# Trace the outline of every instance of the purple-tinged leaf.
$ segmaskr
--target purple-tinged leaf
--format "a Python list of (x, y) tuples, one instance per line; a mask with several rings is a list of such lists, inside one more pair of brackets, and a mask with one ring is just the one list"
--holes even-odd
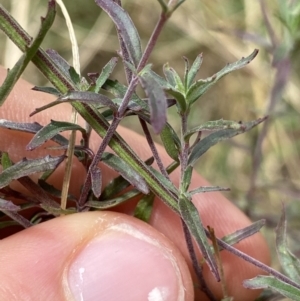
[(102, 156), (101, 160), (103, 163), (119, 173), (130, 183), (136, 188), (140, 191), (145, 194), (149, 194), (149, 189), (144, 179), (131, 167), (122, 159), (111, 153), (109, 153), (105, 152)]
[(165, 126), (167, 119), (166, 114), (167, 116), (167, 102), (165, 94), (161, 87), (150, 73), (147, 72), (140, 74), (139, 79), (145, 91), (147, 96), (149, 99), (148, 104), (150, 108), (150, 118), (151, 124), (155, 133), (155, 134), (159, 134)]
[(101, 169), (97, 166), (91, 170), (91, 174), (92, 190), (95, 196), (95, 197), (99, 198), (101, 194), (102, 182), (102, 174)]
[(204, 228), (197, 209), (190, 199), (189, 199), (184, 195), (181, 194), (179, 197), (179, 207), (180, 213), (191, 234), (192, 234), (196, 241), (199, 248), (200, 248), (201, 252), (207, 263), (212, 273), (219, 282), (220, 279), (219, 273), (218, 271), (217, 264), (210, 246), (207, 239)]
[[(119, 194), (128, 187), (129, 187), (130, 183), (125, 179), (121, 176), (118, 176), (105, 186), (105, 187), (101, 194), (100, 199), (102, 201), (109, 199), (112, 199), (112, 197), (117, 195)], [(149, 166), (153, 164), (155, 158), (151, 157), (145, 161), (145, 164)]]
[(264, 289), (268, 288), (273, 290), (290, 299), (296, 301), (300, 301), (300, 290), (299, 288), (287, 283), (272, 276), (257, 276), (257, 277), (243, 281), (243, 285), (245, 288), (252, 289)]
[(27, 159), (25, 158), (12, 166), (6, 169), (0, 173), (0, 189), (10, 184), (11, 181), (33, 174), (46, 171), (47, 170), (54, 169), (64, 160), (65, 156), (61, 156), (55, 157), (47, 156), (42, 158), (36, 159)]
[(28, 220), (18, 213), (14, 211), (4, 210), (2, 210), (4, 214), (8, 216), (12, 219), (25, 228), (28, 228), (32, 226), (34, 224), (31, 224)]
[(247, 57), (240, 60), (234, 63), (228, 64), (221, 70), (212, 76), (208, 78), (203, 80), (203, 79), (197, 81), (193, 84), (192, 84), (187, 92), (186, 97), (188, 103), (191, 104), (195, 102), (198, 99), (205, 93), (216, 83), (224, 76), (231, 72), (239, 69), (242, 68), (251, 62), (256, 56), (258, 52), (258, 50), (254, 50), (252, 54), (251, 54)]
[(18, 179), (18, 182), (26, 188), (32, 195), (31, 199), (34, 203), (39, 204), (44, 204), (45, 206), (54, 207), (60, 207), (58, 203), (48, 196), (46, 192), (36, 183), (30, 178), (30, 177), (26, 176)]
[[(242, 229), (240, 229), (234, 232), (221, 238), (222, 240), (223, 241), (230, 245), (232, 245), (236, 244), (241, 241), (251, 236), (260, 231), (260, 230), (265, 224), (265, 220), (264, 219), (257, 221)], [(223, 249), (220, 245), (219, 247), (219, 251), (223, 250)]]
[(71, 80), (72, 80), (70, 74), (70, 67), (71, 67), (66, 60), (59, 55), (58, 52), (52, 49), (47, 49), (46, 52), (53, 62), (59, 69), (64, 75), (66, 77)]
[(66, 101), (77, 101), (90, 104), (96, 105), (100, 105), (106, 107), (108, 107), (114, 111), (117, 111), (117, 108), (113, 101), (106, 96), (92, 92), (86, 91), (72, 91), (61, 97), (60, 98), (61, 100)]
[[(14, 122), (3, 119), (1, 119), (0, 122), (0, 127), (13, 130), (24, 132), (32, 133), (36, 134), (37, 132), (43, 128), (43, 126), (35, 122), (31, 123), (22, 123)], [(68, 140), (64, 137), (60, 135), (57, 135), (51, 138), (51, 140), (61, 145), (68, 145)]]
[(13, 211), (17, 212), (17, 211), (21, 210), (21, 207), (16, 205), (11, 201), (7, 201), (7, 200), (0, 198), (0, 210), (3, 211), (1, 210)]
[(211, 147), (223, 140), (225, 140), (248, 131), (265, 120), (268, 117), (265, 117), (245, 123), (240, 123), (240, 128), (236, 129), (225, 129), (217, 131), (209, 135), (198, 142), (193, 149), (189, 157), (188, 162), (189, 165), (193, 166), (200, 157), (201, 156)]
[(287, 223), (285, 213), (285, 206), (283, 205), (281, 218), (276, 229), (276, 248), (279, 260), (283, 269), (287, 275), (289, 277), (293, 280), (298, 283), (300, 283), (300, 260), (289, 250), (287, 242), (287, 238), (286, 231)]
[(133, 189), (127, 192), (126, 192), (119, 196), (108, 200), (102, 201), (89, 201), (85, 203), (85, 206), (103, 210), (107, 209), (112, 208), (125, 202), (133, 198), (135, 198), (142, 194), (141, 193), (141, 192), (137, 190)]
[(26, 149), (31, 151), (35, 149), (47, 141), (51, 139), (59, 133), (63, 131), (76, 130), (80, 130), (83, 134), (84, 136), (85, 132), (85, 129), (84, 129), (80, 126), (79, 125), (67, 122), (63, 122), (51, 120), (51, 122), (47, 125), (38, 131), (26, 147)]
[(142, 56), (141, 44), (140, 43), (140, 38), (136, 29), (131, 19), (126, 11), (114, 1), (110, 0), (95, 0), (96, 4), (98, 5), (108, 14), (115, 24), (119, 33), (124, 43), (131, 60), (135, 67), (137, 67), (139, 63)]

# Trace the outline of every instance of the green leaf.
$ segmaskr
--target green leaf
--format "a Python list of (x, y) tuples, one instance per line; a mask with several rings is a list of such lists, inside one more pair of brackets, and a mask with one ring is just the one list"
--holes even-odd
[(91, 104), (96, 105), (101, 105), (105, 107), (108, 107), (114, 111), (117, 111), (117, 108), (113, 101), (106, 96), (92, 92), (88, 91), (71, 91), (65, 95), (59, 98), (64, 101), (77, 101)]
[(264, 121), (267, 117), (263, 117), (249, 122), (243, 123), (240, 124), (240, 128), (238, 129), (228, 129), (220, 130), (209, 135), (203, 139), (198, 142), (193, 149), (190, 155), (188, 160), (188, 164), (193, 166), (196, 162), (208, 149), (216, 144), (220, 141), (228, 139), (245, 132), (248, 131), (260, 123)]
[(67, 122), (63, 122), (51, 120), (50, 124), (47, 125), (38, 131), (26, 147), (27, 150), (33, 150), (41, 145), (48, 140), (51, 139), (59, 133), (59, 132), (71, 130), (80, 130), (83, 134), (84, 136), (85, 132), (85, 129), (76, 124), (71, 123)]
[(171, 124), (166, 123), (160, 134), (161, 139), (165, 149), (170, 157), (174, 160), (177, 161), (179, 161), (179, 151), (181, 147), (179, 138), (174, 130), (170, 125)]
[(118, 32), (122, 38), (125, 46), (130, 57), (131, 61), (136, 68), (139, 63), (142, 56), (141, 44), (140, 43), (140, 38), (134, 24), (126, 11), (115, 2), (110, 0), (95, 0), (96, 4), (100, 6), (110, 17), (115, 24), (118, 30)]
[(296, 301), (300, 301), (300, 289), (284, 282), (272, 276), (257, 276), (257, 277), (243, 281), (244, 288), (245, 287), (251, 289), (262, 289), (269, 288), (281, 294), (286, 297), (290, 298), (292, 300)]
[(189, 192), (189, 193), (191, 196), (195, 194), (208, 192), (225, 191), (230, 191), (230, 189), (228, 188), (226, 188), (218, 186), (201, 186), (201, 187), (194, 189), (190, 191)]
[(221, 120), (209, 121), (203, 124), (193, 128), (187, 131), (184, 137), (185, 141), (188, 141), (192, 135), (199, 132), (200, 131), (214, 131), (222, 129), (240, 129), (241, 123), (239, 122), (228, 120), (227, 120), (219, 119)]
[(189, 230), (194, 237), (200, 249), (202, 254), (206, 261), (213, 275), (219, 280), (219, 274), (215, 258), (209, 244), (197, 209), (190, 199), (185, 196), (181, 194), (179, 197), (179, 207), (181, 215)]
[(163, 71), (168, 82), (172, 87), (175, 90), (182, 93), (185, 93), (185, 88), (180, 77), (176, 71), (172, 67), (171, 68), (167, 62), (163, 67)]
[(119, 173), (129, 182), (140, 191), (145, 194), (149, 194), (149, 189), (144, 179), (130, 166), (122, 159), (111, 153), (109, 153), (105, 152), (102, 156), (101, 160), (103, 163)]
[(186, 103), (186, 99), (184, 95), (180, 92), (172, 88), (168, 88), (164, 90), (171, 95), (176, 99), (178, 110), (179, 108), (179, 113), (183, 113), (186, 112), (187, 107)]
[(148, 194), (150, 195), (144, 195), (140, 200), (136, 206), (134, 212), (134, 217), (135, 217), (146, 222), (149, 222), (151, 215), (153, 207), (153, 204), (155, 196), (153, 193)]
[(8, 153), (6, 152), (1, 152), (1, 161), (2, 169), (4, 170), (12, 166), (13, 164), (13, 163), (10, 158)]
[(38, 50), (48, 31), (52, 25), (55, 18), (56, 11), (55, 8), (55, 1), (49, 1), (47, 14), (45, 18), (41, 18), (41, 27), (36, 38), (29, 44), (31, 45), (27, 47), (24, 53), (18, 61), (11, 70), (9, 70), (7, 75), (0, 89), (0, 106), (2, 106), (4, 102), (23, 72)]
[(10, 184), (11, 181), (36, 173), (43, 172), (50, 169), (54, 169), (64, 160), (65, 156), (60, 156), (56, 157), (46, 156), (46, 157), (35, 159), (27, 159), (25, 158), (12, 166), (6, 169), (0, 173), (0, 189)]
[(203, 61), (203, 57), (202, 54), (199, 54), (196, 58), (187, 75), (185, 79), (186, 85), (186, 90), (188, 90), (192, 84), (195, 79), (196, 76), (201, 66)]
[(205, 93), (216, 83), (224, 76), (231, 72), (239, 69), (242, 68), (251, 62), (256, 56), (258, 52), (258, 50), (254, 50), (252, 54), (247, 57), (240, 60), (236, 62), (231, 64), (227, 64), (224, 68), (212, 76), (204, 80), (203, 79), (199, 80), (192, 85), (189, 89), (186, 95), (187, 102), (190, 104), (194, 103), (197, 99), (198, 99)]
[(107, 209), (112, 208), (140, 195), (141, 195), (141, 192), (135, 189), (133, 189), (129, 191), (124, 193), (121, 195), (112, 199), (107, 200), (103, 201), (90, 201), (86, 202), (85, 206), (103, 210)]
[(184, 192), (188, 192), (187, 191), (190, 185), (191, 181), (192, 174), (193, 170), (193, 167), (189, 165), (184, 171), (182, 180), (181, 182), (181, 186), (180, 190)]
[(287, 238), (286, 231), (287, 225), (285, 213), (285, 209), (284, 205), (283, 205), (281, 218), (276, 229), (276, 248), (279, 260), (283, 269), (288, 276), (289, 277), (293, 280), (298, 283), (300, 283), (300, 262), (298, 258), (288, 249), (287, 242)]
[(57, 96), (57, 97), (61, 97), (61, 93), (56, 89), (52, 87), (40, 87), (36, 86), (32, 88), (32, 90), (46, 93)]
[[(109, 77), (113, 71), (118, 61), (118, 59), (117, 57), (113, 57), (103, 68), (100, 75), (99, 75), (95, 81), (95, 85), (92, 89), (93, 92), (98, 93), (100, 93), (99, 92), (101, 88)], [(88, 75), (91, 79), (91, 74), (89, 74)]]
[(150, 118), (151, 124), (155, 133), (158, 134), (161, 132), (166, 123), (167, 119), (166, 114), (167, 116), (167, 100), (164, 91), (155, 79), (155, 78), (150, 75), (152, 74), (148, 72), (144, 72), (139, 75), (139, 79), (146, 94), (149, 99), (148, 104), (150, 108)]
[[(127, 87), (126, 86), (121, 84), (116, 80), (112, 81), (114, 80), (107, 79), (105, 83), (102, 88), (104, 89), (115, 96), (116, 98), (123, 99), (126, 93), (127, 89)], [(128, 108), (131, 108), (133, 106), (140, 106), (142, 109), (147, 111), (148, 112), (149, 112), (149, 108), (147, 104), (141, 99), (140, 99), (136, 93), (133, 93), (132, 97), (128, 105)]]

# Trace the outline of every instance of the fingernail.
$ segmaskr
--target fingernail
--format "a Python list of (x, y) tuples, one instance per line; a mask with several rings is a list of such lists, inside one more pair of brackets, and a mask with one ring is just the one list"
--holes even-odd
[(106, 300), (110, 301), (119, 300), (127, 301), (142, 300), (153, 301), (184, 300), (184, 290), (180, 272), (175, 260), (172, 255), (171, 251), (162, 247), (159, 242), (145, 235), (136, 228), (127, 224), (117, 224), (108, 228), (100, 235), (95, 237), (82, 248), (72, 261), (66, 274), (67, 286), (72, 299), (78, 301)]

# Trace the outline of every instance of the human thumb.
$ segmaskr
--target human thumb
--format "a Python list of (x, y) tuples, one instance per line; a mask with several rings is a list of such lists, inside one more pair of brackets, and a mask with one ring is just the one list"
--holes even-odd
[(190, 275), (186, 263), (177, 249), (166, 237), (144, 222), (123, 214), (111, 212), (86, 212), (60, 217), (27, 229), (0, 241), (0, 264), (1, 268), (0, 281), (0, 292), (1, 300), (62, 300), (83, 301), (94, 300), (108, 301), (121, 300), (125, 301), (144, 300), (154, 301), (181, 300), (193, 300), (193, 289)]

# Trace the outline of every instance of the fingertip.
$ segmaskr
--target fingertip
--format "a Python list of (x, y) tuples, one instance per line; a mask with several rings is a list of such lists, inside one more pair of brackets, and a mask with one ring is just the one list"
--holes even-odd
[(168, 239), (147, 224), (126, 215), (112, 212), (88, 212), (58, 218), (23, 231), (0, 242), (0, 261), (2, 268), (2, 272), (0, 276), (1, 286), (1, 295), (6, 300), (14, 300), (12, 293), (16, 296), (15, 300), (23, 300), (25, 295), (31, 300), (132, 300), (193, 300), (193, 287), (188, 268), (181, 254)]

